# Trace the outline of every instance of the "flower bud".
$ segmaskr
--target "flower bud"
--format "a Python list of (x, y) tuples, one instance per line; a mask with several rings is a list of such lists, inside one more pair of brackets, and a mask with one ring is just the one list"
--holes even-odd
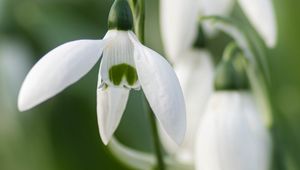
[(108, 21), (108, 27), (110, 30), (113, 29), (128, 31), (133, 29), (133, 17), (132, 12), (127, 0), (115, 0), (110, 10)]
[(244, 65), (244, 59), (235, 44), (229, 44), (225, 50), (223, 58), (219, 65), (218, 65), (215, 76), (215, 83), (214, 81), (215, 90), (242, 90), (249, 89), (249, 84), (248, 79)]

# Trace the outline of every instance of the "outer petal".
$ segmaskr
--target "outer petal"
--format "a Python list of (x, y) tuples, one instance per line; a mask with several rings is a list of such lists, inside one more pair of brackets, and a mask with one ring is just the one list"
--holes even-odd
[(239, 0), (239, 3), (246, 15), (249, 19), (251, 23), (258, 32), (262, 37), (265, 42), (269, 47), (273, 47), (276, 45), (277, 39), (277, 26), (276, 19), (272, 2), (272, 0)]
[(109, 87), (105, 87), (98, 89), (97, 90), (97, 108), (98, 124), (101, 138), (104, 144), (107, 145), (113, 134), (114, 133), (118, 126), (126, 106), (129, 94), (129, 90), (124, 88), (119, 88), (113, 87), (107, 86)]
[(177, 60), (177, 58), (181, 56), (187, 49), (191, 47), (196, 37), (197, 33), (197, 26), (198, 8), (197, 1), (193, 0), (160, 0), (160, 19), (163, 43), (168, 56), (173, 62)]
[(177, 144), (181, 143), (184, 137), (186, 129), (186, 125), (185, 108), (184, 98), (182, 92), (179, 82), (175, 73), (170, 65), (164, 58), (154, 51), (144, 46), (137, 41), (134, 34), (131, 34), (131, 38), (134, 44), (135, 48), (135, 53), (134, 57), (139, 80), (143, 90), (149, 103), (157, 118), (167, 133)]
[(211, 97), (197, 136), (196, 161), (196, 169), (201, 170), (269, 170), (269, 163), (271, 147), (270, 135), (264, 126), (261, 118), (258, 112), (252, 96), (248, 93), (236, 92), (217, 92)]
[(166, 135), (161, 132), (161, 136), (162, 142), (167, 151), (171, 154), (176, 152), (177, 161), (187, 163), (194, 163), (194, 147), (196, 136), (196, 132), (198, 128), (200, 119), (202, 116), (209, 97), (213, 90), (213, 84), (214, 70), (212, 60), (212, 56), (207, 51), (197, 50), (191, 50), (185, 53), (184, 52), (184, 57), (175, 64), (174, 69), (179, 79), (183, 92), (186, 103), (187, 115), (187, 129), (184, 141), (180, 148), (177, 148), (176, 144)]
[(99, 59), (101, 55), (104, 46), (104, 42), (101, 40), (79, 40), (66, 43), (56, 48), (51, 51), (38, 61), (30, 71), (24, 81), (19, 94), (18, 105), (20, 111), (24, 111), (29, 109), (52, 97), (63, 90), (70, 85), (77, 81), (89, 71)]

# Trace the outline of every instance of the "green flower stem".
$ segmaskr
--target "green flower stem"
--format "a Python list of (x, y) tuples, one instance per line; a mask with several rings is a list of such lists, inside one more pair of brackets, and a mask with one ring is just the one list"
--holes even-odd
[(161, 148), (160, 140), (159, 139), (158, 130), (155, 117), (153, 112), (150, 107), (148, 114), (149, 112), (149, 116), (151, 127), (153, 138), (153, 142), (155, 150), (155, 152), (157, 160), (157, 165), (156, 169), (159, 170), (166, 170), (165, 165)]
[[(135, 32), (137, 36), (142, 44), (145, 44), (145, 4), (144, 0), (131, 0), (130, 3), (133, 12), (134, 20), (134, 26)], [(165, 165), (159, 137), (158, 132), (158, 130), (155, 116), (151, 108), (147, 102), (146, 102), (144, 96), (143, 98), (145, 103), (147, 103), (147, 106), (145, 110), (147, 109), (150, 122), (151, 129), (153, 140), (153, 144), (155, 149), (155, 153), (157, 161), (157, 167), (155, 167), (155, 169), (160, 170), (165, 170)]]
[(158, 170), (165, 170), (165, 164), (162, 151), (160, 142), (159, 138), (157, 125), (155, 116), (153, 112), (146, 99), (144, 93), (141, 93), (141, 97), (145, 112), (146, 111), (147, 111), (150, 122), (152, 136), (154, 149), (156, 158), (156, 167), (153, 169)]
[(138, 36), (140, 40), (144, 45), (145, 41), (145, 4), (144, 0), (139, 0), (139, 13), (137, 17), (138, 24), (136, 24), (136, 31)]
[(134, 30), (141, 43), (144, 44), (145, 42), (145, 4), (144, 0), (130, 0), (130, 5), (132, 9), (133, 13), (134, 21)]

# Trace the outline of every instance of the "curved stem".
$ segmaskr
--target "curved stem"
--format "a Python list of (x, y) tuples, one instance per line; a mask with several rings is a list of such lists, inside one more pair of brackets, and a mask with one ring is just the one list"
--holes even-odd
[(137, 17), (138, 23), (136, 28), (137, 30), (137, 34), (142, 44), (143, 43), (144, 45), (145, 41), (145, 4), (144, 0), (137, 0), (139, 1), (138, 5), (139, 3), (139, 13)]
[(165, 170), (165, 166), (163, 158), (163, 156), (162, 152), (159, 138), (158, 134), (158, 130), (155, 117), (152, 110), (150, 108), (149, 111), (149, 115), (151, 127), (153, 139), (154, 149), (155, 147), (155, 152), (157, 160), (157, 169), (160, 170)]
[(156, 165), (155, 169), (160, 170), (165, 170), (165, 164), (162, 151), (160, 142), (159, 138), (157, 125), (155, 116), (149, 104), (145, 98), (144, 93), (141, 93), (141, 97), (144, 105), (144, 109), (148, 114), (148, 115), (150, 122), (152, 136), (154, 149), (156, 158), (156, 162), (157, 166)]
[(139, 39), (142, 44), (146, 43), (145, 42), (145, 33), (144, 35), (145, 29), (145, 4), (144, 0), (130, 0), (130, 5), (132, 9), (134, 20), (134, 29), (135, 33)]

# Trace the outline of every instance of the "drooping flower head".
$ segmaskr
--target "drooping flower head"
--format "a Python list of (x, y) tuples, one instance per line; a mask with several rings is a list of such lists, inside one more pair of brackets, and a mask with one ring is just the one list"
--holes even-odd
[(100, 40), (79, 40), (66, 43), (54, 49), (41, 58), (30, 71), (25, 79), (20, 91), (18, 104), (19, 110), (24, 111), (29, 109), (39, 104), (52, 97), (80, 79), (84, 75), (89, 72), (99, 59), (102, 58), (99, 71), (97, 91), (97, 109), (99, 129), (102, 141), (107, 144), (111, 138), (119, 123), (126, 106), (130, 90), (142, 88), (149, 103), (156, 117), (167, 133), (176, 143), (181, 143), (185, 133), (185, 107), (183, 95), (177, 78), (171, 66), (164, 58), (154, 51), (142, 45), (132, 31), (133, 25), (133, 20), (131, 10), (128, 4), (127, 0), (116, 0), (111, 9), (109, 16), (108, 27), (109, 29), (104, 38)]
[(196, 169), (199, 170), (257, 170), (268, 170), (270, 161), (271, 147), (272, 145), (270, 135), (264, 124), (260, 110), (249, 88), (248, 81), (244, 68), (240, 61), (240, 56), (236, 56), (230, 52), (232, 47), (229, 46), (226, 51), (229, 51), (223, 59), (217, 69), (215, 79), (215, 91), (210, 98), (205, 112), (197, 133), (196, 150)]
[[(240, 0), (236, 1), (232, 0), (160, 0), (160, 15), (162, 38), (165, 49), (167, 55), (173, 62), (177, 62), (178, 59), (183, 57), (183, 53), (191, 47), (196, 38), (197, 32), (197, 27), (199, 23), (199, 18), (206, 16), (210, 16), (215, 15), (225, 17), (230, 15), (236, 3), (240, 6), (245, 15), (251, 24), (262, 38), (268, 47), (274, 47), (277, 42), (277, 25), (275, 12), (272, 0)], [(205, 34), (211, 36), (216, 34), (215, 28), (203, 23)]]

